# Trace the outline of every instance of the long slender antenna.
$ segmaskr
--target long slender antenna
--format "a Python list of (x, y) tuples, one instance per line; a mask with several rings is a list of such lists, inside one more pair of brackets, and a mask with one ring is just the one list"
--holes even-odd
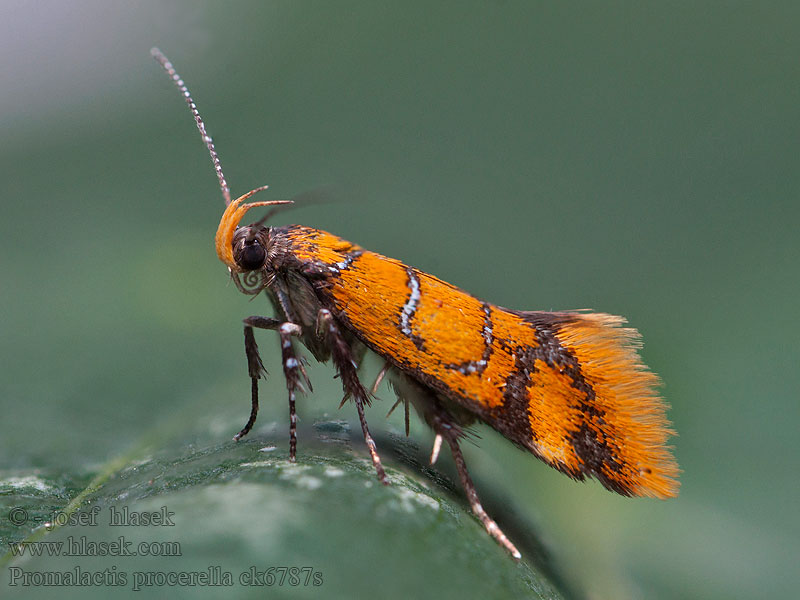
[(158, 48), (154, 47), (150, 52), (153, 57), (157, 60), (179, 89), (188, 105), (194, 117), (198, 129), (209, 151), (224, 199), (226, 207), (231, 203), (231, 196), (229, 187), (222, 170), (220, 161), (214, 146), (212, 139), (207, 133), (204, 123), (185, 83), (175, 70), (172, 64), (169, 60)]

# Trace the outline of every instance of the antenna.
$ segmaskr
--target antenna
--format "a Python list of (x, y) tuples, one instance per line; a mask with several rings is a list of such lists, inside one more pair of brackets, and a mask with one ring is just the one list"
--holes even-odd
[(204, 123), (185, 83), (175, 70), (172, 64), (169, 60), (158, 48), (154, 47), (150, 52), (153, 57), (162, 67), (171, 78), (181, 92), (193, 115), (198, 129), (205, 144), (210, 154), (226, 206), (230, 205), (231, 201), (230, 189), (223, 173), (220, 161), (214, 146), (212, 139), (207, 133)]

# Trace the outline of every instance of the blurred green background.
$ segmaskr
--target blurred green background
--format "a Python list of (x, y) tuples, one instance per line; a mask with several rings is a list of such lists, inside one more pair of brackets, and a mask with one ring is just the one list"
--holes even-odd
[[(441, 3), (325, 2), (47, 2), (0, 3), (0, 245), (0, 492), (13, 502), (43, 494), (68, 500), (104, 465), (144, 443), (224, 452), (250, 409), (240, 318), (269, 311), (263, 297), (251, 303), (231, 285), (212, 248), (222, 202), (206, 151), (179, 95), (147, 52), (159, 45), (184, 76), (214, 138), (234, 195), (269, 182), (269, 198), (285, 198), (321, 185), (336, 185), (335, 201), (282, 214), (278, 220), (318, 227), (427, 271), (499, 305), (523, 309), (590, 308), (623, 315), (644, 334), (644, 360), (661, 375), (678, 437), (673, 441), (683, 473), (680, 498), (664, 502), (619, 498), (596, 483), (576, 484), (481, 427), (479, 443), (464, 448), (480, 491), (529, 524), (576, 595), (594, 598), (780, 598), (797, 596), (800, 552), (798, 355), (800, 135), (800, 7), (797, 3), (681, 2), (560, 5), (529, 2)], [(370, 577), (416, 584), (423, 565), (431, 589), (460, 579), (459, 563), (431, 559), (448, 540), (429, 539), (417, 547), (391, 544), (363, 556), (363, 588), (334, 576), (336, 561), (318, 565), (331, 575), (319, 592), (335, 597), (370, 589)], [(269, 442), (284, 457), (287, 443), (285, 394), (275, 340), (266, 332), (258, 337), (271, 378), (263, 386), (260, 424), (248, 442), (253, 453)], [(336, 411), (341, 389), (327, 366), (313, 367), (314, 394), (300, 401), (300, 417), (309, 432), (315, 420), (346, 419), (358, 430), (352, 405)], [(372, 429), (384, 438), (402, 426), (401, 414), (383, 420), (392, 395), (385, 389), (369, 414)], [(378, 526), (368, 512), (348, 525), (341, 545), (359, 552), (359, 538)], [(424, 453), (432, 436), (417, 422), (411, 436)], [(498, 571), (497, 596), (512, 596), (514, 587)], [(300, 440), (300, 452), (325, 458), (326, 449)]]

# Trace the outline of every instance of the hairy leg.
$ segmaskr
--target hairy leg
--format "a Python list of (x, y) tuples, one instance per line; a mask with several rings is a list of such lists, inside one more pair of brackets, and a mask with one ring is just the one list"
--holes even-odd
[(317, 327), (318, 334), (329, 342), (331, 349), (331, 355), (341, 379), (344, 391), (344, 402), (351, 397), (356, 406), (364, 438), (379, 480), (384, 484), (388, 483), (375, 443), (369, 431), (364, 412), (364, 405), (369, 405), (369, 394), (360, 381), (357, 372), (357, 364), (353, 357), (350, 345), (343, 336), (332, 314), (327, 309), (323, 309), (318, 312)]
[(294, 461), (296, 457), (296, 428), (297, 422), (295, 401), (297, 388), (304, 390), (303, 381), (311, 388), (303, 363), (294, 351), (291, 336), (299, 336), (302, 332), (300, 326), (294, 323), (281, 321), (267, 317), (251, 316), (244, 320), (245, 346), (252, 386), (252, 405), (250, 418), (244, 428), (233, 439), (238, 440), (249, 432), (256, 419), (258, 408), (258, 379), (261, 373), (266, 373), (259, 355), (253, 332), (254, 327), (271, 330), (278, 330), (280, 338), (283, 367), (289, 398), (290, 424), (290, 436), (289, 457), (290, 461)]
[(473, 512), (481, 522), (488, 533), (516, 560), (521, 559), (521, 554), (496, 523), (486, 512), (482, 506), (473, 482), (468, 472), (464, 458), (459, 445), (459, 441), (462, 431), (439, 401), (433, 400), (434, 407), (430, 415), (430, 422), (436, 434), (436, 441), (431, 459), (433, 463), (438, 453), (438, 447), (443, 439), (448, 443), (458, 472), (461, 483)]

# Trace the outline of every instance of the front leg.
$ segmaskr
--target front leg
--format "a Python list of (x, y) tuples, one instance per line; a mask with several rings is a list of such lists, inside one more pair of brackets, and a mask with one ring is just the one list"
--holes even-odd
[(248, 366), (252, 384), (251, 409), (251, 415), (246, 425), (233, 439), (237, 441), (250, 431), (255, 421), (258, 410), (258, 380), (262, 372), (266, 373), (259, 355), (253, 332), (253, 327), (278, 331), (280, 336), (283, 368), (289, 395), (290, 431), (289, 460), (293, 462), (296, 458), (296, 430), (297, 422), (295, 401), (297, 388), (304, 389), (301, 377), (310, 389), (311, 385), (302, 362), (297, 356), (293, 347), (291, 336), (300, 336), (302, 332), (300, 326), (294, 323), (281, 321), (267, 317), (253, 316), (244, 320), (245, 349), (248, 361)]
[(357, 372), (357, 364), (353, 356), (350, 345), (343, 336), (330, 311), (326, 309), (321, 309), (318, 314), (317, 323), (317, 333), (330, 344), (333, 361), (340, 376), (344, 390), (343, 404), (350, 397), (355, 402), (365, 442), (370, 453), (379, 481), (386, 486), (388, 482), (375, 443), (369, 431), (364, 412), (364, 404), (369, 405), (369, 394), (360, 381)]

